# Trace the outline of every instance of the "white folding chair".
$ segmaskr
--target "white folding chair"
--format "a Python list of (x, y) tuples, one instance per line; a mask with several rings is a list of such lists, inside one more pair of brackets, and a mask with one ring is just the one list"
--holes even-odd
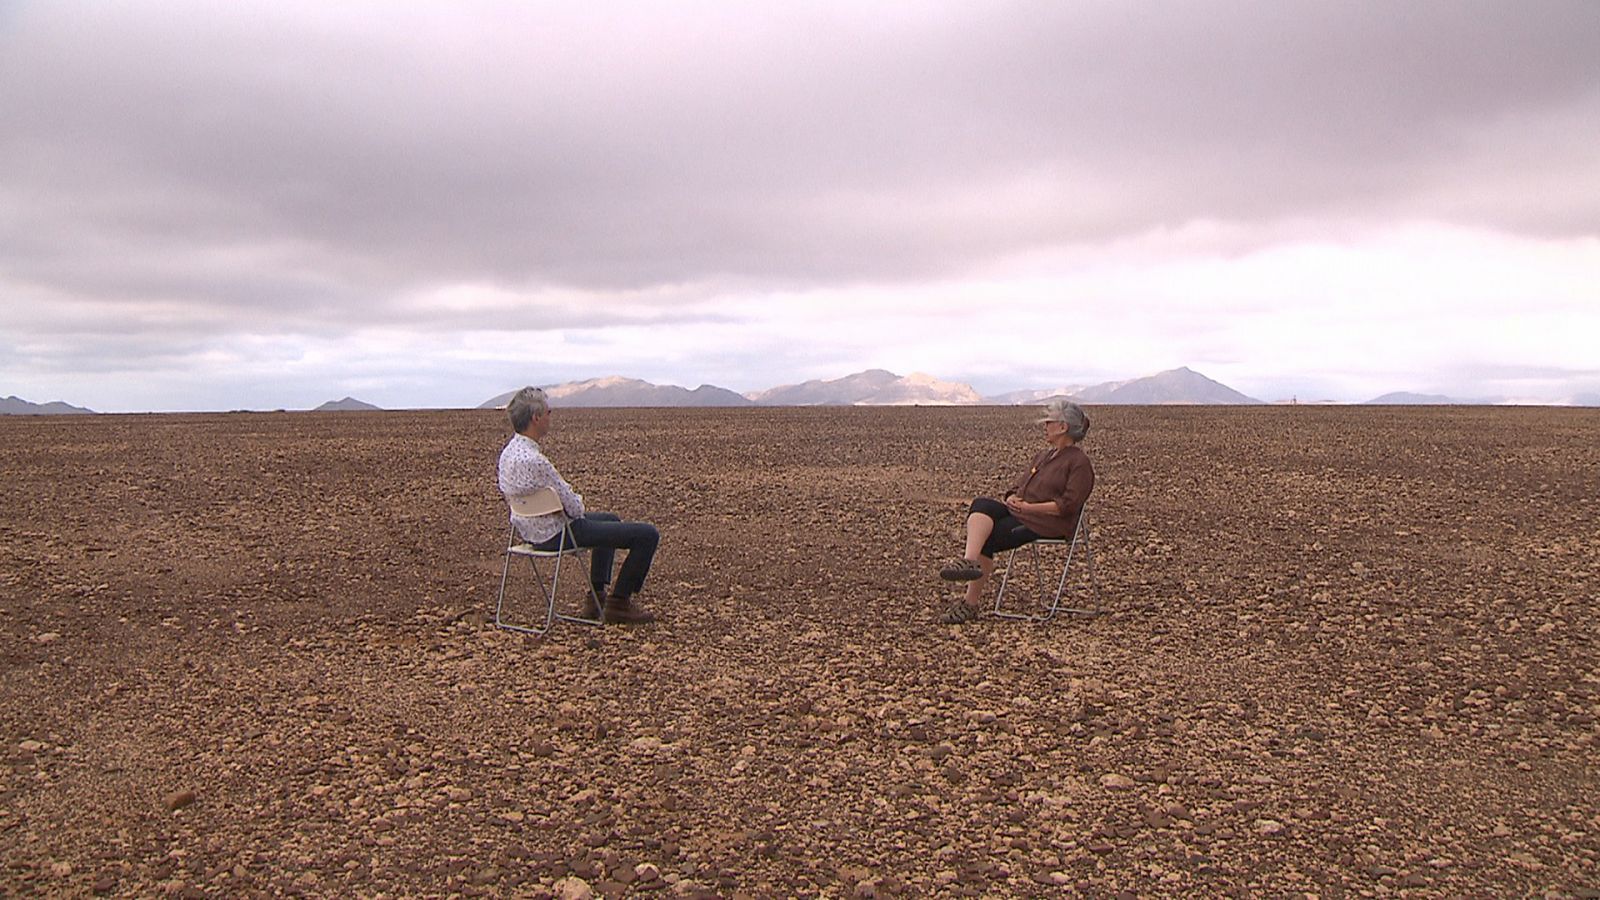
[[(545, 635), (556, 619), (592, 625), (603, 625), (603, 612), (600, 599), (587, 578), (583, 579), (596, 611), (595, 618), (557, 613), (555, 609), (563, 558), (590, 553), (590, 548), (577, 546), (568, 526), (563, 525), (558, 549), (543, 551), (532, 544), (522, 541), (513, 526), (506, 550), (494, 622), (497, 627), (537, 635)], [(542, 627), (510, 624), (502, 618), (507, 581), (513, 555), (528, 559), (536, 580), (546, 598), (546, 616)], [(509, 497), (508, 502), (513, 513), (519, 516), (539, 516), (563, 511), (562, 503), (554, 489), (546, 487), (528, 495)], [(554, 560), (552, 576), (547, 584), (539, 567), (539, 560)]]
[[(1048, 621), (1060, 612), (1082, 615), (1098, 615), (1098, 609), (1060, 607), (1075, 557), (1081, 554), (1082, 568), (1086, 569), (1088, 591), (1092, 603), (1099, 605), (1098, 587), (1094, 571), (1093, 553), (1090, 537), (1088, 508), (1086, 503), (1081, 509), (1076, 526), (1070, 538), (1042, 538), (1008, 552), (1005, 571), (994, 602), (993, 615), (1002, 618), (1041, 622)], [(1004, 610), (1002, 606), (1013, 569), (1018, 565), (1017, 554), (1025, 551), (1029, 557), (1028, 568), (1032, 576), (1032, 583), (1039, 587), (1038, 612)], [(1049, 591), (1047, 576), (1052, 573), (1044, 568), (1040, 547), (1065, 548), (1065, 556), (1053, 595)]]

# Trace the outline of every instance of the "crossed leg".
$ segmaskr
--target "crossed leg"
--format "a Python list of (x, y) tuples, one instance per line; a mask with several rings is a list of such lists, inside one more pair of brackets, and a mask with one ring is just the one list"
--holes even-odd
[(968, 582), (964, 601), (968, 607), (976, 608), (980, 606), (987, 583), (994, 570), (995, 564), (994, 559), (981, 553), (995, 527), (995, 519), (981, 512), (971, 512), (966, 521), (966, 542), (963, 558), (976, 562), (980, 568), (981, 574), (979, 578)]

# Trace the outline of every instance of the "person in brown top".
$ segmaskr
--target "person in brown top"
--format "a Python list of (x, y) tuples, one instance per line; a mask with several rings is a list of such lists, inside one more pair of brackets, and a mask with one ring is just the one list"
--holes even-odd
[(960, 624), (976, 618), (988, 579), (993, 574), (995, 554), (1016, 548), (1041, 538), (1065, 538), (1073, 535), (1081, 511), (1094, 485), (1092, 464), (1079, 445), (1089, 430), (1089, 418), (1078, 404), (1059, 398), (1048, 403), (1040, 420), (1048, 447), (1037, 454), (1000, 501), (980, 496), (972, 502), (966, 524), (965, 556), (947, 563), (939, 573), (944, 580), (968, 582), (965, 597), (953, 603), (942, 619), (947, 624)]

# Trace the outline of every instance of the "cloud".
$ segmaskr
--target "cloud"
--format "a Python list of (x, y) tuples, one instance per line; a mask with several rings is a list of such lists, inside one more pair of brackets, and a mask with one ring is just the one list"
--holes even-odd
[[(0, 27), (0, 276), (13, 377), (73, 369), (92, 347), (129, 371), (257, 337), (280, 349), (347, 342), (351, 351), (413, 328), (443, 344), (491, 325), (512, 338), (540, 329), (611, 353), (584, 363), (610, 375), (629, 359), (670, 372), (695, 361), (750, 387), (770, 387), (767, 366), (793, 366), (789, 380), (826, 375), (871, 351), (866, 334), (896, 334), (900, 342), (871, 363), (927, 369), (943, 376), (1009, 371), (1004, 330), (979, 328), (963, 354), (948, 349), (949, 308), (1048, 295), (1116, 297), (1126, 313), (1096, 313), (1088, 323), (1113, 335), (1143, 329), (1112, 355), (1133, 365), (1262, 359), (1261, 346), (1218, 339), (1196, 321), (1237, 316), (1226, 332), (1284, 346), (1320, 315), (1395, 318), (1411, 307), (1317, 266), (1316, 243), (1382, 248), (1398, 227), (1486, 235), (1535, 273), (1594, 264), (1575, 244), (1600, 232), (1600, 87), (1593, 61), (1600, 5), (1556, 0), (1534, 6), (1430, 1), (1391, 6), (1241, 2), (1170, 5), (1071, 3), (458, 4), (110, 2), (88, 6), (13, 2)], [(1177, 278), (1250, 277), (1267, 270), (1252, 256), (1280, 260), (1271, 289), (1248, 282), (1195, 299)], [(1417, 293), (1407, 278), (1454, 282), (1452, 260), (1385, 274), (1380, 287)], [(822, 321), (853, 324), (790, 346), (767, 336)], [(1482, 333), (1479, 326), (1437, 342), (1443, 358)], [(1418, 299), (1415, 316), (1438, 316), (1443, 294)], [(1308, 265), (1326, 281), (1311, 285), (1288, 265)], [(1028, 369), (1034, 381), (1058, 375), (1054, 362)], [(739, 348), (712, 362), (714, 339)], [(1524, 268), (1491, 276), (1526, 282)], [(1327, 308), (1284, 314), (1299, 301)], [(1088, 375), (1117, 368), (1077, 362)]]

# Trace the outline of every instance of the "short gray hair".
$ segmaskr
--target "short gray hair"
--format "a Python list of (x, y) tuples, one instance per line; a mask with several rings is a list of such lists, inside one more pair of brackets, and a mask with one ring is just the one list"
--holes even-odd
[(550, 408), (544, 391), (536, 387), (528, 386), (517, 391), (507, 404), (507, 414), (514, 431), (520, 434), (525, 431), (533, 420), (546, 414)]
[(1085, 438), (1090, 427), (1090, 421), (1083, 408), (1076, 403), (1059, 397), (1046, 403), (1040, 422), (1058, 422), (1066, 425), (1068, 434), (1074, 442), (1080, 442)]

